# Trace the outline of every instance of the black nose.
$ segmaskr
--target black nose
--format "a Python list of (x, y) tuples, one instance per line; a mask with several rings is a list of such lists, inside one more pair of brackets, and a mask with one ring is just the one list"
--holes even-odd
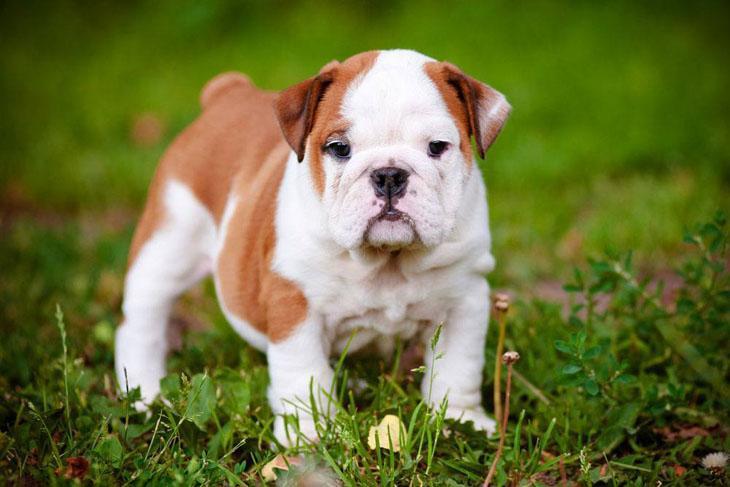
[(407, 181), (409, 173), (405, 170), (393, 167), (377, 169), (371, 173), (371, 181), (374, 188), (376, 196), (384, 198), (388, 200), (402, 196), (405, 191), (407, 185)]

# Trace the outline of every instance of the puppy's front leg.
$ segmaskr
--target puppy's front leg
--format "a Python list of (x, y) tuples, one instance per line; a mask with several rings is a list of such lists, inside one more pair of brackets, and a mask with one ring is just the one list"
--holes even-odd
[[(484, 430), (491, 434), (495, 431), (496, 422), (487, 417), (481, 402), (482, 373), (484, 364), (484, 350), (489, 316), (489, 287), (484, 277), (476, 276), (464, 287), (465, 292), (462, 298), (450, 312), (443, 326), (435, 351), (431, 350), (430, 343), (426, 345), (425, 363), (427, 370), (422, 383), (423, 396), (435, 406), (439, 405), (445, 396), (449, 399), (446, 417), (464, 421), (473, 421), (475, 428)], [(434, 361), (434, 351), (437, 357)]]
[(267, 351), (270, 379), (268, 394), (270, 406), (277, 416), (274, 425), (274, 435), (285, 447), (296, 444), (296, 433), (292, 427), (287, 428), (282, 414), (292, 414), (298, 416), (299, 429), (304, 436), (315, 442), (318, 438), (312, 414), (312, 407), (310, 397), (314, 397), (319, 414), (329, 416), (335, 409), (331, 403), (334, 399), (333, 383), (334, 373), (329, 364), (329, 342), (324, 333), (322, 319), (309, 317), (287, 337), (281, 341), (269, 343)]

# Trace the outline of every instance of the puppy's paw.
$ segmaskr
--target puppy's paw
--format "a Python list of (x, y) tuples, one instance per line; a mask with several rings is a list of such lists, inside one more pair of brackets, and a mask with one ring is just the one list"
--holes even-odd
[(463, 423), (472, 422), (475, 429), (485, 431), (490, 436), (496, 432), (496, 422), (487, 416), (484, 410), (481, 406), (473, 408), (468, 408), (448, 407), (446, 411), (446, 418), (453, 419)]
[(274, 424), (274, 435), (278, 442), (282, 444), (285, 448), (290, 448), (308, 442), (315, 443), (319, 441), (319, 436), (314, 422), (310, 416), (306, 415), (301, 415), (297, 419), (290, 417), (285, 419), (283, 415), (277, 415)]
[(123, 395), (125, 395), (134, 388), (139, 387), (140, 393), (140, 399), (133, 403), (133, 407), (139, 412), (145, 412), (149, 410), (149, 405), (156, 399), (160, 392), (159, 374), (150, 374), (145, 371), (130, 370), (126, 370), (126, 375), (122, 372), (119, 379), (119, 386)]
[(138, 333), (136, 328), (124, 323), (116, 330), (115, 347), (115, 367), (119, 390), (125, 395), (139, 386), (141, 398), (133, 404), (138, 411), (146, 411), (148, 407), (160, 393), (160, 381), (166, 374), (165, 359), (167, 346), (156, 341), (150, 341)]

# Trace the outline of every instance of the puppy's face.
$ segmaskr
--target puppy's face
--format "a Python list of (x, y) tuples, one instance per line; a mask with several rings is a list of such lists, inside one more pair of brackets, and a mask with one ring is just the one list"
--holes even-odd
[(510, 109), (502, 95), (465, 75), (452, 65), (437, 62), (412, 51), (364, 52), (342, 63), (329, 63), (318, 76), (282, 92), (277, 102), (277, 111), (285, 135), (300, 159), (309, 167), (313, 185), (320, 195), (327, 215), (329, 231), (338, 244), (351, 251), (364, 247), (396, 249), (418, 246), (432, 247), (442, 242), (453, 229), (466, 179), (474, 164), (470, 136), (475, 135), (477, 149), (481, 154), (497, 135)]

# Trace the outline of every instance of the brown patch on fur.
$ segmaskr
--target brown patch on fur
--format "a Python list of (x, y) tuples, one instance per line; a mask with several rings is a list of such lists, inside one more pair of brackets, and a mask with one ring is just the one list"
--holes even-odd
[(131, 244), (127, 262), (127, 270), (130, 269), (143, 245), (149, 240), (154, 232), (160, 225), (164, 218), (165, 214), (161, 191), (158, 187), (161, 186), (156, 172), (148, 191), (148, 198), (144, 209), (135, 229)]
[(427, 62), (424, 66), (426, 73), (436, 86), (441, 94), (447, 106), (449, 112), (455, 120), (460, 136), (460, 148), (468, 165), (471, 164), (473, 157), (472, 153), (471, 138), (472, 133), (470, 125), (469, 115), (466, 104), (461, 99), (457, 90), (448, 82), (448, 78), (444, 72), (443, 62)]
[(278, 117), (287, 140), (297, 154), (300, 161), (304, 158), (306, 146), (309, 147), (309, 163), (313, 182), (318, 193), (323, 194), (325, 179), (321, 148), (328, 136), (335, 131), (347, 129), (347, 123), (342, 119), (340, 111), (343, 97), (353, 81), (371, 68), (378, 56), (378, 51), (369, 51), (351, 57), (341, 63), (334, 61), (327, 64), (318, 75), (295, 85), (282, 92), (276, 102)]
[(217, 271), (222, 302), (230, 312), (248, 322), (275, 341), (285, 338), (307, 315), (307, 301), (296, 285), (270, 270), (276, 240), (274, 221), (277, 194), (290, 150), (281, 131), (272, 106), (277, 94), (257, 89), (245, 76), (234, 73), (226, 73), (210, 81), (203, 90), (200, 101), (205, 111), (172, 144), (160, 162), (150, 187), (148, 201), (134, 236), (129, 259), (130, 266), (143, 245), (165, 221), (163, 194), (167, 182), (175, 180), (187, 186), (211, 213), (219, 226), (230, 194), (237, 194), (238, 202), (229, 224)]
[(162, 223), (165, 216), (163, 196), (165, 183), (171, 180), (176, 180), (188, 186), (196, 196), (211, 212), (216, 222), (220, 222), (234, 175), (240, 172), (255, 173), (272, 147), (283, 142), (272, 108), (275, 93), (259, 90), (242, 75), (235, 77), (229, 72), (212, 79), (204, 89), (201, 97), (205, 106), (203, 113), (175, 139), (161, 159), (149, 189), (147, 203), (133, 238), (128, 264), (132, 264), (142, 246)]
[(300, 163), (304, 158), (307, 138), (312, 128), (316, 111), (321, 100), (333, 80), (332, 69), (299, 83), (283, 91), (277, 98), (275, 102), (275, 107), (280, 125), (285, 138), (296, 154)]
[[(460, 148), (469, 164), (472, 160), (471, 141), (471, 136), (474, 135), (479, 157), (484, 158), (486, 149), (490, 146), (499, 133), (509, 113), (510, 108), (500, 93), (490, 87), (466, 75), (458, 68), (450, 63), (433, 61), (425, 64), (424, 68), (427, 74), (439, 89), (449, 111), (456, 121), (461, 135)], [(498, 103), (505, 103), (503, 107), (492, 116), (487, 116)]]
[(285, 167), (284, 163), (289, 153), (289, 146), (281, 143), (262, 164), (259, 172), (254, 175), (243, 173), (236, 179), (234, 193), (240, 198), (227, 226), (227, 235), (219, 257), (217, 273), (222, 301), (231, 312), (243, 318), (261, 332), (267, 334), (272, 341), (278, 341), (286, 337), (307, 316), (307, 301), (297, 287), (271, 270), (271, 266), (276, 240), (274, 224), (278, 191)]

